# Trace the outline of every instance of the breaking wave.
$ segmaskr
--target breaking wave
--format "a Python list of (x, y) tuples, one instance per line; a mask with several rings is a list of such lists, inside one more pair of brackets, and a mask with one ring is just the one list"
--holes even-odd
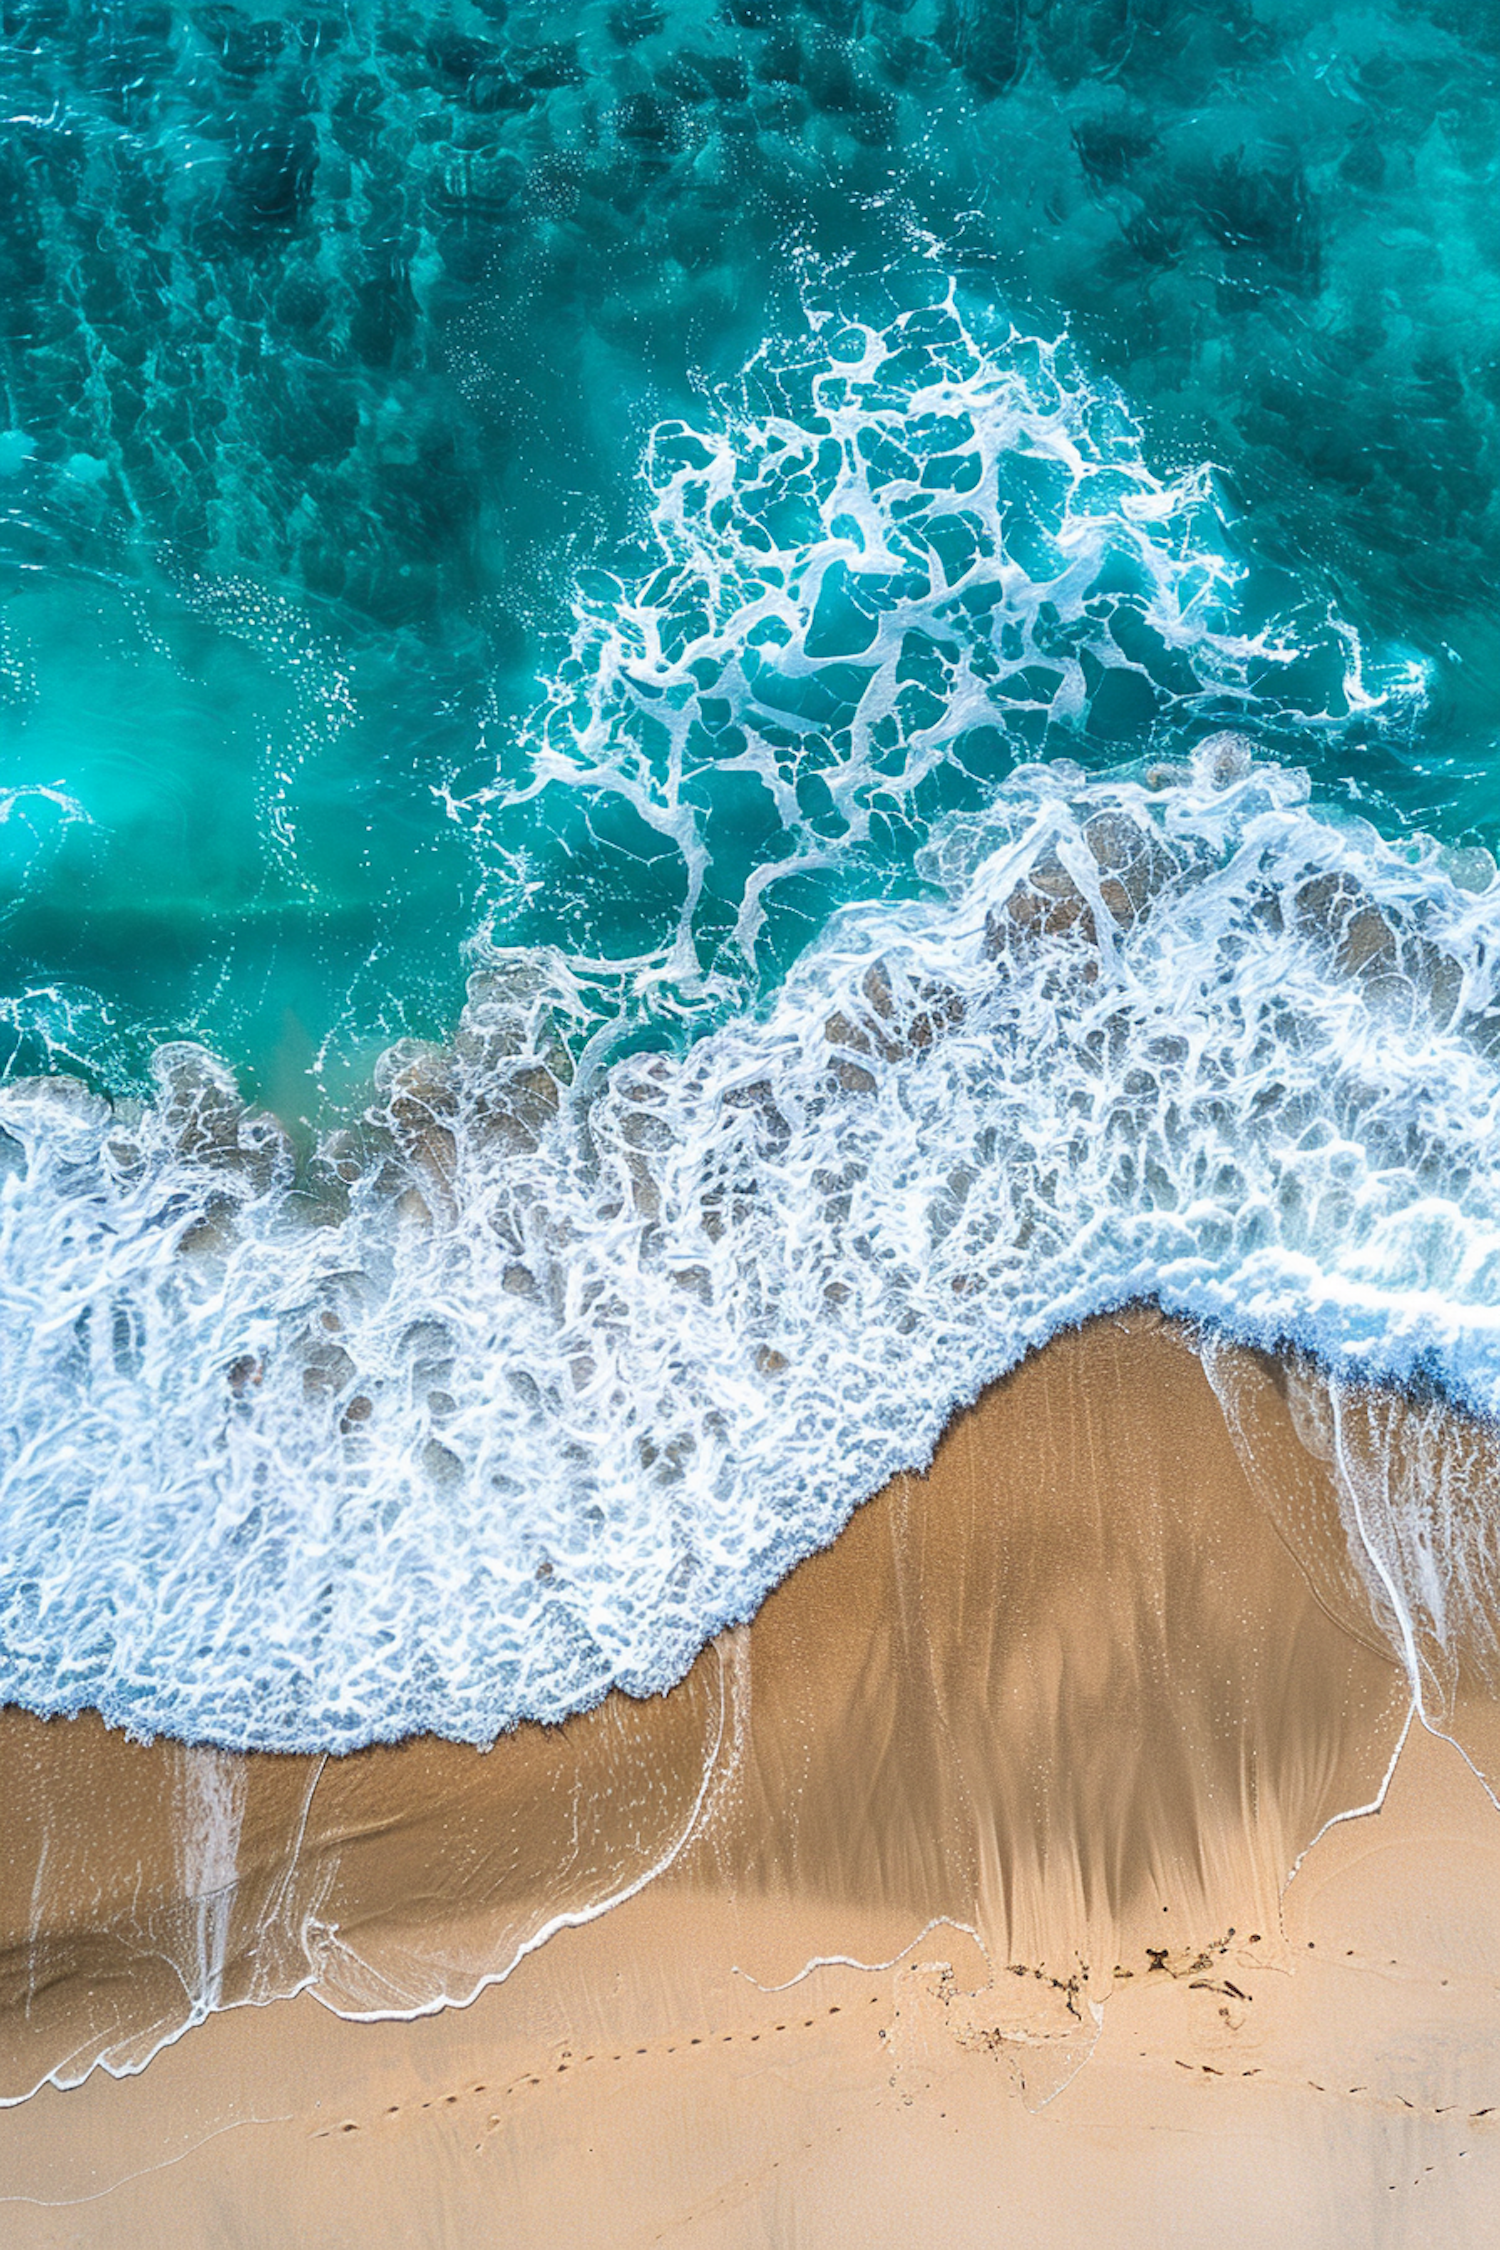
[(942, 287), (880, 320), (812, 309), (803, 340), (765, 352), (707, 428), (659, 427), (647, 458), (648, 524), (636, 562), (581, 578), (570, 652), (490, 785), (452, 810), (487, 834), (508, 885), (551, 883), (515, 841), (525, 809), (561, 792), (631, 866), (659, 867), (658, 916), (633, 951), (559, 897), (554, 944), (510, 949), (485, 938), (452, 1042), (391, 1049), (366, 1116), (302, 1156), (204, 1049), (161, 1047), (150, 1102), (114, 1104), (59, 1076), (0, 1088), (0, 1433), (7, 1512), (0, 1683), (8, 1699), (227, 1747), (341, 1750), (425, 1730), (484, 1743), (522, 1717), (558, 1719), (609, 1689), (660, 1690), (895, 1471), (924, 1463), (952, 1409), (1062, 1327), (1143, 1296), (1250, 1342), (1294, 1342), (1346, 1376), (1437, 1384), (1480, 1412), (1500, 1412), (1500, 923), (1489, 855), (1386, 839), (1347, 809), (1314, 804), (1298, 747), (1411, 716), (1420, 674), (1375, 666), (1328, 608), (1255, 622), (1209, 472), (1155, 476), (1124, 406), (1055, 344), (1003, 330), (986, 339)]
[(1063, 761), (1016, 774), (984, 817), (948, 830), (926, 862), (936, 901), (860, 907), (837, 919), (764, 1014), (726, 1022), (682, 1055), (631, 1055), (581, 1084), (568, 1063), (578, 998), (564, 961), (527, 959), (479, 973), (452, 1048), (392, 1051), (378, 1124), (298, 1176), (272, 1124), (243, 1113), (226, 1074), (193, 1049), (163, 1050), (158, 1101), (135, 1120), (57, 1079), (6, 1090), (0, 1112), (26, 1154), (2, 1202), (9, 1563), (3, 1627), (7, 1692), (41, 1711), (96, 1705), (125, 1725), (233, 1745), (342, 1748), (423, 1729), (484, 1741), (521, 1716), (555, 1718), (618, 1686), (658, 1690), (894, 1471), (924, 1461), (952, 1408), (1064, 1325), (1143, 1296), (1259, 1343), (1292, 1339), (1347, 1374), (1440, 1381), (1478, 1409), (1500, 1409), (1500, 1086), (1494, 900), (1456, 884), (1435, 846), (1402, 855), (1365, 826), (1311, 811), (1302, 778), (1220, 734), (1186, 766), (1091, 782)]

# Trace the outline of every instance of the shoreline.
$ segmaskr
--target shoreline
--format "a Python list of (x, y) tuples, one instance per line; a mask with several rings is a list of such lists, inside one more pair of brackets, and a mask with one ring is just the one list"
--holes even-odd
[[(975, 827), (945, 831), (925, 902), (851, 904), (755, 1013), (730, 1015), (678, 1054), (625, 1053), (573, 1090), (568, 980), (552, 957), (511, 956), (477, 974), (449, 1046), (396, 1045), (382, 1060), (377, 1173), (329, 1152), (347, 1216), (314, 1227), (222, 1071), (183, 1050), (129, 1133), (51, 1079), (5, 1092), (30, 1183), (14, 1209), (6, 1686), (34, 1710), (94, 1708), (144, 1734), (312, 1752), (428, 1732), (485, 1743), (515, 1720), (587, 1709), (610, 1683), (659, 1690), (936, 1439), (959, 1401), (1059, 1327), (1154, 1292), (1175, 1314), (1264, 1341), (1288, 1335), (1386, 1381), (1439, 1369), (1457, 1397), (1500, 1400), (1496, 1327), (1483, 1282), (1500, 1240), (1487, 1173), (1466, 1157), (1492, 1106), (1475, 974), (1481, 908), (1432, 847), (1412, 862), (1311, 808), (1304, 774), (1220, 733), (1168, 772), (1018, 766)], [(101, 1271), (111, 1276), (110, 1352), (87, 1371), (47, 1303), (94, 1303)]]
[[(1317, 1377), (1239, 1350), (1205, 1367), (1180, 1329), (1141, 1308), (1054, 1340), (952, 1423), (926, 1476), (896, 1478), (662, 1698), (608, 1701), (556, 1727), (523, 1726), (486, 1753), (428, 1738), (325, 1760), (128, 1744), (96, 1722), (0, 1714), (0, 1768), (15, 1815), (0, 1893), (0, 2093), (22, 2104), (0, 2114), (0, 2172), (11, 2184), (16, 2242), (119, 2240), (136, 2188), (104, 2178), (124, 2137), (167, 2167), (151, 2208), (159, 2242), (202, 2240), (213, 2199), (252, 2194), (251, 2118), (272, 2116), (276, 2086), (301, 2089), (278, 2134), (287, 2177), (255, 2185), (247, 2241), (339, 2241), (328, 2198), (354, 2193), (371, 2241), (408, 2239), (439, 2179), (392, 2126), (380, 2153), (371, 2123), (428, 2114), (398, 2093), (419, 2065), (455, 2082), (432, 2101), (473, 2121), (477, 2085), (572, 2086), (513, 2126), (493, 2107), (439, 2173), (456, 2242), (541, 2242), (562, 2148), (628, 2114), (649, 2143), (647, 2080), (700, 2119), (667, 2176), (618, 2156), (574, 2239), (646, 2240), (713, 2167), (738, 2180), (756, 2132), (781, 2133), (791, 2024), (805, 2121), (828, 2166), (871, 2103), (945, 2134), (948, 2095), (1021, 2151), (1037, 2119), (1093, 2116), (1123, 2020), (1146, 2026), (1140, 2062), (1196, 2030), (1204, 2085), (1258, 2037), (1266, 1996), (1305, 1976), (1297, 1899), (1328, 1894), (1327, 1869), (1362, 1863), (1386, 1815), (1349, 1817), (1390, 1794), (1420, 1837), (1459, 1785), (1447, 1765), (1493, 1772), (1497, 1729), (1483, 1661), (1453, 1660), (1444, 1709), (1457, 1750), (1412, 1722), (1410, 1682), (1350, 1552), (1332, 1472), (1315, 1450)], [(1452, 1874), (1461, 1941), (1500, 1964), (1500, 1918), (1464, 1869), (1500, 1867), (1500, 1823), (1470, 1775), (1484, 1818), (1462, 1811), (1462, 1846), (1413, 1846), (1435, 1889), (1416, 1921), (1440, 1919)], [(486, 2232), (500, 2146), (508, 2147), (516, 2232)], [(583, 2082), (607, 2044), (646, 2061), (641, 2100), (597, 2069)], [(1416, 1442), (1378, 1398), (1370, 1427), (1396, 1452)], [(886, 2183), (910, 2240), (918, 2186), (905, 2172)], [(689, 2240), (765, 2240), (728, 2215)], [(61, 2202), (105, 2231), (48, 2233)], [(1148, 2147), (1115, 2118), (1135, 2184)], [(1277, 2001), (1293, 2046), (1323, 2034)], [(353, 2120), (325, 2130), (320, 2107), (338, 2100)], [(218, 2119), (196, 2155), (192, 2120)]]
[(1436, 1375), (1408, 1376), (1388, 1371), (1343, 1373), (1324, 1353), (1282, 1330), (1268, 1341), (1231, 1333), (1212, 1315), (1166, 1308), (1156, 1297), (1132, 1298), (1078, 1315), (1026, 1347), (1011, 1365), (955, 1398), (929, 1447), (862, 1497), (824, 1543), (791, 1563), (768, 1585), (748, 1617), (731, 1618), (705, 1639), (683, 1671), (662, 1688), (640, 1689), (611, 1683), (589, 1702), (555, 1717), (523, 1713), (483, 1740), (430, 1727), (376, 1736), (347, 1745), (331, 1743), (310, 1748), (238, 1743), (210, 1735), (141, 1731), (96, 1702), (42, 1709), (22, 1702), (0, 1702), (0, 1728), (15, 1720), (52, 1725), (99, 1724), (111, 1738), (140, 1750), (201, 1752), (234, 1760), (349, 1761), (423, 1742), (487, 1756), (508, 1739), (538, 1727), (553, 1733), (589, 1716), (614, 1699), (650, 1704), (675, 1694), (708, 1649), (747, 1626), (788, 1580), (839, 1542), (858, 1513), (899, 1484), (925, 1481), (955, 1427), (979, 1410), (986, 1397), (1011, 1382), (1024, 1366), (1105, 1325), (1145, 1325), (1169, 1330), (1208, 1367), (1220, 1358), (1296, 1372), (1304, 1382), (1340, 1388), (1359, 1407), (1400, 1417), (1432, 1413), (1467, 1431), (1475, 1446), (1492, 1448), (1495, 1467), (1500, 1472), (1500, 1409), (1487, 1407)]

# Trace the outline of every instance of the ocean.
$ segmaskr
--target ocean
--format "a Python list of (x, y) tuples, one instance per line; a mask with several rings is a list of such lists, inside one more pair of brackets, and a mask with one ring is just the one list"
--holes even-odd
[[(1309, 1352), (1333, 1377), (1500, 1413), (1500, 632), (1500, 238), (1492, 220), (1500, 16), (1453, 0), (1317, 8), (1268, 0), (844, 0), (181, 8), (15, 0), (0, 52), (0, 1700), (225, 1748), (342, 1751), (427, 1730), (465, 1741), (669, 1684), (897, 1470), (925, 1463), (951, 1413), (1062, 1328), (1144, 1298), (1239, 1343)], [(1362, 1565), (1411, 1646), (1483, 1621), (1494, 1506), (1468, 1493), (1437, 1540), (1391, 1505)]]

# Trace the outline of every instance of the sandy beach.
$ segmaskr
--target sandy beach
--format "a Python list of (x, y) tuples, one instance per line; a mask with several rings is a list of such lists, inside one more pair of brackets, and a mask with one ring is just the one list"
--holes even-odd
[(0, 26), (0, 2250), (1500, 2250), (1500, 308), (1500, 0), (1386, 0), (1327, 11), (1266, 0), (11, 0)]
[(428, 1739), (338, 1760), (226, 1756), (8, 1712), (0, 1726), (7, 1841), (0, 1886), (0, 2200), (8, 2244), (644, 2244), (1324, 2244), (1500, 2241), (1500, 1820), (1485, 1787), (1496, 1729), (1483, 1650), (1419, 1648), (1420, 1716), (1389, 1615), (1352, 1559), (1346, 1518), (1362, 1445), (1394, 1474), (1432, 1475), (1436, 1444), (1474, 1486), (1493, 1469), (1485, 1432), (1374, 1396), (1343, 1411), (1339, 1480), (1321, 1442), (1316, 1375), (1237, 1351), (1208, 1356), (1144, 1309), (1059, 1338), (954, 1422), (927, 1476), (898, 1478), (663, 1699), (611, 1699), (558, 1729), (523, 1728), (486, 1754)]

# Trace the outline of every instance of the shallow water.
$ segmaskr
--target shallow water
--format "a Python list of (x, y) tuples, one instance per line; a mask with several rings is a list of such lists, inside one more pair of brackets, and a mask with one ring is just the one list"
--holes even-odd
[(0, 292), (0, 991), (6, 1042), (0, 1439), (6, 1454), (3, 1692), (218, 1742), (345, 1746), (426, 1726), (467, 1736), (671, 1677), (894, 1468), (924, 1456), (952, 1405), (1064, 1322), (1143, 1293), (1261, 1343), (1291, 1339), (1349, 1373), (1435, 1381), (1486, 1413), (1500, 1406), (1494, 865), (1497, 273), (1491, 205), (1500, 33), (1492, 11), (1452, 7), (808, 5), (505, 7), (15, 8), (1, 57)]

